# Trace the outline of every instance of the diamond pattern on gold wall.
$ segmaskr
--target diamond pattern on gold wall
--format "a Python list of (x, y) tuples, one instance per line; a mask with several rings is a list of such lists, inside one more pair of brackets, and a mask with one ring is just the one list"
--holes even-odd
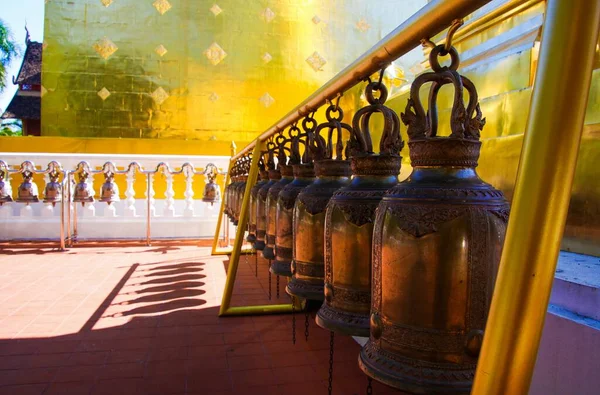
[(323, 66), (327, 63), (326, 59), (321, 56), (316, 50), (312, 55), (307, 58), (306, 61), (314, 71), (323, 71)]
[[(42, 106), (42, 134), (48, 135), (95, 137), (123, 137), (207, 139), (249, 141), (311, 94), (336, 73), (354, 60), (399, 23), (399, 13), (411, 14), (416, 10), (398, 11), (397, 0), (381, 0), (376, 7), (366, 7), (364, 0), (276, 0), (260, 1), (238, 0), (112, 0), (107, 8), (101, 0), (52, 0), (46, 7), (45, 42), (50, 44), (45, 48), (42, 79), (46, 90)], [(363, 33), (356, 24), (363, 18), (372, 27)], [(359, 101), (359, 94), (347, 93), (348, 102)], [(109, 94), (103, 101), (103, 87)], [(346, 112), (351, 117), (353, 103)]]
[(216, 65), (220, 63), (227, 55), (227, 53), (215, 42), (213, 42), (204, 52), (204, 54), (208, 60), (209, 60), (212, 65)]
[(166, 48), (161, 44), (154, 49), (155, 53), (159, 55), (161, 57), (165, 55), (168, 52)]
[(214, 15), (215, 17), (222, 13), (222, 9), (216, 4), (212, 4), (214, 5), (210, 8), (210, 10)]
[(364, 18), (362, 18), (356, 23), (356, 27), (359, 31), (364, 32), (365, 32), (369, 30), (371, 26), (370, 25)]
[(100, 91), (97, 92), (98, 96), (104, 101), (112, 94), (105, 88), (107, 87), (103, 87)]
[(161, 87), (158, 87), (151, 95), (152, 99), (156, 102), (156, 104), (160, 106), (162, 104), (169, 98), (169, 94)]
[(160, 14), (163, 15), (167, 12), (172, 8), (172, 6), (168, 0), (156, 0), (153, 4), (153, 5)]
[(265, 93), (259, 98), (259, 102), (266, 108), (267, 108), (274, 104), (275, 100), (268, 92), (266, 93)]
[(111, 40), (105, 37), (100, 40), (93, 45), (93, 49), (104, 59), (108, 59), (112, 55), (119, 49)]
[(113, 0), (101, 0), (102, 5), (105, 7), (109, 7), (113, 2)]

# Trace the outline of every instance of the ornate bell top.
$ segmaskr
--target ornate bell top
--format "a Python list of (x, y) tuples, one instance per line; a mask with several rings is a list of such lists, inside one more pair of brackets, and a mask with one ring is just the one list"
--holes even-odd
[(100, 201), (109, 203), (114, 202), (120, 200), (118, 187), (114, 180), (114, 174), (111, 170), (105, 173), (105, 181), (101, 188), (101, 196)]
[(62, 197), (61, 185), (58, 181), (59, 173), (55, 170), (48, 173), (50, 180), (51, 181), (46, 184), (44, 192), (44, 202), (49, 203), (55, 203), (61, 201)]
[[(404, 146), (400, 133), (400, 121), (396, 113), (384, 104), (388, 95), (387, 89), (381, 80), (368, 83), (365, 89), (365, 96), (369, 104), (357, 111), (353, 119), (353, 126), (350, 140), (348, 144), (352, 163), (352, 174), (357, 175), (380, 176), (397, 176), (401, 166), (401, 158), (399, 153)], [(384, 123), (379, 146), (379, 154), (374, 152), (369, 123), (371, 116), (375, 113), (382, 113)], [(378, 97), (374, 94), (378, 92)], [(383, 70), (380, 75), (383, 76)]]
[[(401, 116), (402, 120), (408, 127), (407, 133), (409, 138), (410, 155), (412, 166), (437, 166), (476, 167), (480, 152), (480, 131), (486, 123), (479, 106), (477, 92), (473, 83), (467, 78), (461, 75), (456, 71), (460, 61), (458, 53), (453, 46), (446, 52), (444, 45), (438, 45), (433, 48), (429, 56), (429, 61), (433, 72), (421, 74), (414, 81), (411, 87), (410, 96), (405, 111)], [(450, 122), (450, 128), (451, 132), (449, 136), (438, 136), (437, 97), (440, 88), (447, 84), (453, 84), (455, 90)], [(420, 99), (419, 92), (422, 85), (431, 82), (428, 103), (428, 110), (426, 114)], [(443, 67), (439, 64), (438, 56), (450, 54), (452, 64)], [(464, 88), (469, 93), (469, 99), (466, 109), (463, 97)]]
[(23, 178), (23, 182), (19, 185), (17, 193), (17, 201), (22, 202), (39, 202), (37, 185), (32, 182), (33, 172), (28, 169), (22, 172)]
[[(315, 174), (319, 177), (323, 176), (342, 177), (346, 177), (350, 176), (350, 163), (344, 159), (344, 155), (348, 158), (348, 147), (345, 147), (342, 139), (342, 130), (346, 130), (352, 135), (352, 129), (350, 125), (342, 122), (344, 114), (338, 104), (330, 104), (326, 111), (326, 117), (327, 121), (318, 125), (314, 133), (310, 135), (308, 146), (314, 160)], [(320, 134), (324, 129), (328, 129), (324, 137)]]

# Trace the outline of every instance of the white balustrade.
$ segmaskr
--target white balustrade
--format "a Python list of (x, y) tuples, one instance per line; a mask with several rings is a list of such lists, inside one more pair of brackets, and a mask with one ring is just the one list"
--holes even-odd
[[(59, 239), (61, 219), (64, 210), (65, 224), (72, 223), (70, 234), (77, 239), (141, 239), (146, 237), (148, 207), (151, 215), (151, 238), (208, 238), (213, 236), (219, 210), (204, 210), (209, 204), (194, 195), (194, 177), (202, 176), (207, 164), (212, 163), (221, 169), (227, 169), (229, 157), (197, 156), (103, 155), (13, 153), (0, 153), (0, 171), (9, 170), (3, 181), (0, 176), (0, 240), (16, 240)], [(42, 194), (36, 193), (40, 201), (17, 201), (17, 188), (11, 188), (10, 181), (21, 184), (23, 171), (30, 169), (35, 173), (44, 174), (44, 185), (49, 185), (52, 181), (50, 174), (55, 168), (59, 168), (58, 179), (53, 172), (54, 181), (65, 186), (61, 196), (67, 198), (70, 183), (71, 201), (81, 180), (79, 176), (82, 171), (88, 171), (87, 186), (89, 194), (95, 176), (102, 177), (109, 171), (124, 175), (126, 183), (123, 201), (100, 202), (102, 190), (93, 191), (96, 201), (75, 202), (45, 201), (47, 190), (39, 184)], [(182, 198), (175, 199), (175, 183), (181, 181), (173, 176), (182, 172), (184, 176), (185, 190)], [(146, 182), (144, 197), (136, 197), (135, 183), (136, 177), (144, 177)], [(165, 185), (165, 199), (155, 199), (155, 182)], [(44, 165), (48, 164), (47, 170), (36, 170), (34, 163)], [(3, 194), (11, 197), (9, 202), (1, 200)], [(165, 177), (153, 178), (157, 172), (162, 172)], [(32, 192), (37, 187), (31, 180)], [(197, 163), (200, 167), (195, 167), (189, 163)]]

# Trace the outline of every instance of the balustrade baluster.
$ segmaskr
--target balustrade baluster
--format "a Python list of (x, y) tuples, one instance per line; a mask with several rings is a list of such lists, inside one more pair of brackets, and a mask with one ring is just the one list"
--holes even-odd
[(174, 197), (175, 193), (173, 187), (173, 174), (165, 167), (166, 180), (165, 203), (164, 211), (163, 212), (163, 216), (168, 217), (174, 217), (175, 213), (174, 201)]
[(186, 189), (184, 194), (185, 198), (186, 206), (184, 210), (184, 217), (194, 217), (194, 202), (193, 195), (194, 197), (193, 185), (193, 181), (194, 173), (193, 168), (185, 166), (184, 171), (186, 178)]
[(148, 176), (147, 183), (146, 198), (149, 199), (149, 203), (148, 208), (151, 217), (154, 217), (156, 213), (155, 212), (155, 198), (154, 200), (155, 193), (153, 184), (154, 182), (154, 175), (155, 174), (151, 173)]
[(125, 192), (126, 200), (126, 205), (124, 209), (124, 216), (129, 217), (136, 217), (135, 198), (135, 191), (134, 187), (135, 177), (135, 169), (131, 168), (126, 175), (126, 179), (127, 187)]

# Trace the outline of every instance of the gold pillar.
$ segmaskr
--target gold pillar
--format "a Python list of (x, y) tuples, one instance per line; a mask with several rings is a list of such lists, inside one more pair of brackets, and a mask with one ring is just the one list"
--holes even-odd
[(571, 194), (571, 189), (582, 131), (600, 22), (600, 0), (548, 0), (537, 74), (534, 87), (530, 114), (525, 135), (507, 234), (489, 317), (472, 393), (489, 395), (498, 394), (527, 394), (529, 389), (545, 318)]

